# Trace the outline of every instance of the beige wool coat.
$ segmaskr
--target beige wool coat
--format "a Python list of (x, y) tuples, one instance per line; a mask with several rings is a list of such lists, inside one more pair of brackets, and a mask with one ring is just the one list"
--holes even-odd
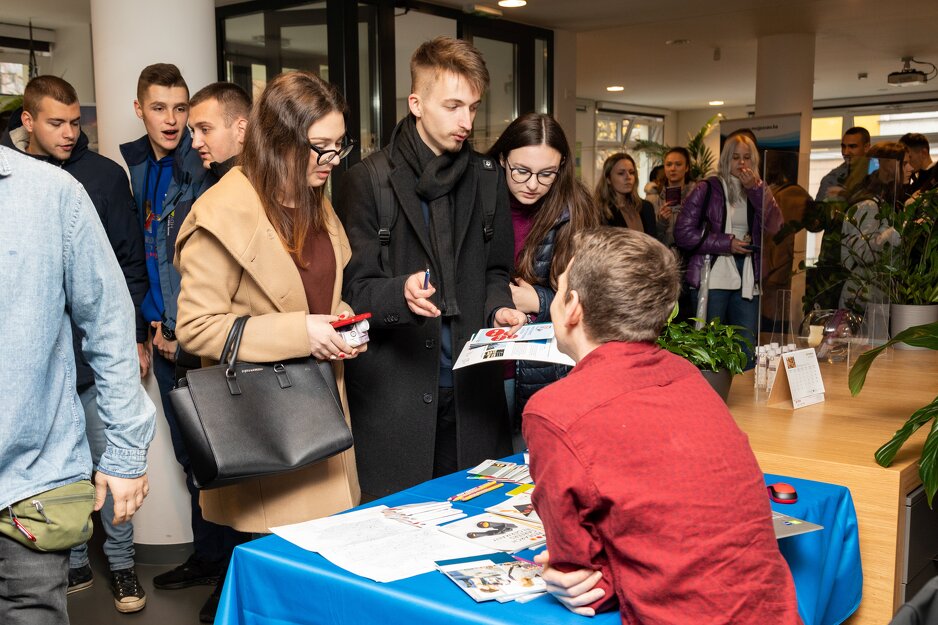
[[(311, 351), (306, 330), (307, 300), (299, 272), (267, 217), (260, 199), (239, 167), (234, 168), (196, 202), (177, 235), (175, 264), (182, 278), (176, 332), (183, 350), (216, 361), (236, 317), (250, 315), (239, 350), (239, 360), (262, 362), (309, 356)], [(326, 516), (359, 504), (360, 492), (353, 448), (327, 460), (295, 471), (201, 492), (200, 501), (205, 519), (246, 532), (268, 532), (270, 527)], [(327, 227), (335, 254), (336, 277), (332, 295), (332, 314), (351, 311), (348, 305), (341, 301), (342, 273), (351, 256), (349, 241), (330, 203), (326, 199)], [(342, 363), (333, 364), (347, 422), (348, 414)]]

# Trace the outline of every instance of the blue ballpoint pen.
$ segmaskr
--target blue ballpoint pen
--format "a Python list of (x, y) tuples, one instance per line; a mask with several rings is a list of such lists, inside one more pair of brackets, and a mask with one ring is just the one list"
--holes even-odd
[(426, 267), (423, 288), (425, 290), (429, 288), (430, 267)]

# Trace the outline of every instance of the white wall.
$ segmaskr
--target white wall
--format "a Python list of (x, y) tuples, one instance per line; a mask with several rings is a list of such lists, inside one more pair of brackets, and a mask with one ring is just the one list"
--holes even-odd
[(91, 27), (90, 23), (76, 23), (69, 26), (61, 26), (56, 28), (56, 41), (53, 48), (51, 73), (60, 77), (69, 82), (76, 90), (81, 104), (88, 105), (95, 103), (94, 82), (94, 75), (92, 59), (92, 50)]

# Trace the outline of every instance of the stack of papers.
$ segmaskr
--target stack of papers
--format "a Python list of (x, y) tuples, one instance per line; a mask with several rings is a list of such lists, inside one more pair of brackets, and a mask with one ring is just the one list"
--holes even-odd
[(490, 554), (495, 550), (465, 541), (443, 533), (436, 527), (419, 527), (388, 519), (384, 513), (388, 506), (375, 506), (338, 515), (286, 526), (270, 528), (273, 533), (306, 550), (319, 553), (335, 565), (355, 574), (380, 582), (390, 582), (432, 571), (436, 568), (436, 561), (447, 559), (474, 557)]
[(531, 501), (531, 491), (511, 497), (502, 503), (485, 508), (486, 512), (517, 520), (525, 521), (531, 524), (543, 525)]
[(524, 326), (514, 335), (510, 335), (502, 328), (484, 328), (475, 333), (465, 345), (452, 369), (501, 360), (523, 360), (549, 362), (571, 366), (575, 365), (574, 361), (558, 349), (552, 325), (548, 324), (531, 324)]
[(383, 514), (387, 518), (418, 527), (434, 526), (464, 518), (468, 515), (452, 507), (451, 503), (447, 502), (435, 502), (408, 504), (384, 509)]
[(497, 554), (486, 559), (443, 561), (437, 563), (439, 570), (478, 603), (495, 599), (500, 602), (514, 601), (518, 597), (546, 592), (546, 584), (540, 576), (540, 567), (534, 564), (517, 560), (505, 554)]
[(480, 479), (487, 479), (499, 481), (526, 484), (533, 483), (529, 470), (528, 465), (489, 459), (467, 471), (470, 474)]

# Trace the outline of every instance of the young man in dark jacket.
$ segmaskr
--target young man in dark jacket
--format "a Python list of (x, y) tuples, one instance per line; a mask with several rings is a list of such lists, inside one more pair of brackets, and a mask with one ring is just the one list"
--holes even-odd
[[(80, 127), (80, 108), (77, 93), (69, 83), (55, 76), (40, 76), (31, 80), (25, 88), (23, 111), (14, 113), (1, 143), (61, 168), (81, 183), (91, 198), (122, 271), (135, 308), (137, 321), (136, 342), (141, 376), (146, 375), (150, 365), (149, 353), (145, 348), (148, 333), (141, 314), (141, 304), (148, 288), (141, 230), (135, 216), (135, 208), (125, 172), (117, 163), (90, 150), (87, 137)], [(129, 522), (114, 526), (113, 498), (109, 492), (101, 517), (106, 536), (104, 547), (111, 571), (111, 585), (117, 610), (121, 612), (137, 612), (145, 606), (146, 596), (137, 579), (134, 568), (133, 525)], [(84, 409), (86, 430), (95, 467), (106, 449), (105, 425), (97, 413), (97, 391), (93, 372), (81, 349), (83, 334), (73, 323), (73, 345), (76, 367), (76, 387)], [(86, 544), (72, 549), (69, 565), (69, 593), (91, 587), (93, 580)]]
[(199, 196), (217, 182), (235, 165), (243, 148), (244, 138), (251, 106), (249, 96), (240, 86), (229, 82), (216, 82), (202, 88), (190, 99), (188, 125), (192, 138), (192, 149), (198, 153), (203, 166), (207, 171)]
[(161, 589), (176, 589), (205, 584), (216, 584), (227, 562), (227, 556), (239, 539), (236, 531), (203, 520), (197, 489), (192, 482), (190, 462), (180, 435), (175, 413), (168, 394), (186, 368), (199, 366), (198, 359), (179, 350), (175, 335), (177, 300), (180, 289), (180, 277), (173, 265), (176, 235), (204, 183), (206, 171), (187, 131), (189, 108), (189, 90), (176, 65), (159, 63), (143, 68), (138, 81), (134, 110), (143, 123), (147, 133), (139, 139), (119, 146), (128, 166), (139, 222), (143, 230), (150, 287), (143, 304), (143, 314), (153, 329), (153, 370), (159, 386), (164, 414), (170, 429), (174, 453), (187, 475), (186, 483), (191, 498), (194, 553), (184, 564), (154, 578), (154, 587)]
[(484, 364), (453, 371), (452, 366), (469, 337), (477, 330), (493, 324), (518, 330), (527, 318), (514, 308), (508, 286), (514, 242), (504, 174), (494, 161), (473, 152), (468, 142), (474, 117), (490, 78), (480, 52), (467, 42), (441, 36), (420, 46), (411, 59), (412, 91), (408, 99), (410, 114), (396, 126), (388, 147), (350, 169), (336, 206), (354, 252), (344, 274), (344, 299), (358, 312), (370, 312), (373, 350), (364, 358), (347, 364), (348, 395), (361, 489), (373, 495), (383, 495), (511, 451), (501, 366)]

